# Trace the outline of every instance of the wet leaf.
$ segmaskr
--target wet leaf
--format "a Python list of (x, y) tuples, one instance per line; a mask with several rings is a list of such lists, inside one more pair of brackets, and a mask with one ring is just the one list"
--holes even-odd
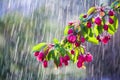
[(96, 7), (92, 7), (88, 10), (87, 14), (90, 15), (96, 11)]
[(32, 48), (32, 52), (39, 51), (48, 44), (45, 43), (40, 43), (36, 45)]

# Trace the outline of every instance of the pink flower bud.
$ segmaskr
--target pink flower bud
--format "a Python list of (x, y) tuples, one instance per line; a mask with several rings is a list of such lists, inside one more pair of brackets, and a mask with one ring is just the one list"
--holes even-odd
[(66, 61), (70, 60), (70, 58), (67, 54), (65, 57), (64, 55), (64, 60)]
[(60, 63), (63, 63), (64, 61), (64, 59), (61, 55), (60, 57)]
[(76, 47), (79, 47), (80, 45), (80, 43), (76, 41), (75, 44)]
[(85, 61), (90, 62), (93, 60), (93, 56), (89, 53), (87, 53), (85, 57)]
[(74, 50), (71, 50), (71, 54), (75, 55), (73, 54), (75, 54)]
[(108, 30), (108, 25), (104, 24), (106, 25), (103, 26), (104, 30)]
[(86, 18), (87, 16), (88, 15), (83, 15), (83, 18)]
[(70, 26), (72, 26), (74, 22), (71, 21), (67, 24)]
[(49, 67), (48, 66), (48, 63), (45, 59), (43, 62), (44, 69), (45, 68)]
[(82, 62), (78, 61), (77, 63), (77, 67), (80, 68), (82, 67)]
[(102, 22), (100, 17), (96, 17), (95, 19), (95, 23), (99, 26), (101, 25), (101, 21)]
[(62, 63), (60, 62), (58, 66), (61, 67), (62, 67)]
[(44, 53), (42, 52), (41, 51), (37, 57), (38, 62), (39, 61), (43, 61), (44, 57)]
[(92, 24), (91, 22), (87, 22), (87, 28), (91, 28)]
[(76, 41), (77, 37), (75, 35), (71, 34), (70, 36), (69, 34), (67, 38), (68, 42), (73, 43)]
[(109, 18), (109, 23), (112, 24), (114, 23), (114, 20), (111, 18)]
[(34, 53), (35, 58), (36, 57), (40, 54), (39, 53), (38, 51)]
[(83, 37), (81, 37), (80, 40), (83, 44), (85, 42), (85, 38)]
[(68, 32), (68, 34), (72, 34), (74, 32), (73, 29), (69, 29)]
[(99, 35), (98, 34), (97, 39), (100, 43), (101, 41), (101, 39)]
[(65, 66), (67, 66), (68, 65), (68, 61), (64, 61)]
[(114, 11), (110, 10), (108, 13), (109, 16), (114, 16)]
[(107, 44), (110, 39), (110, 36), (105, 36), (104, 38), (103, 36), (102, 43)]
[(85, 60), (85, 59), (84, 55), (79, 55), (78, 57), (78, 61), (82, 62), (82, 64)]

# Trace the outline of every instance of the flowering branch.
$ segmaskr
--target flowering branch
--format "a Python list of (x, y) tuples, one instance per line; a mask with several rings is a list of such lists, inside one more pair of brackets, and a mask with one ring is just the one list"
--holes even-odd
[(101, 5), (100, 7), (92, 7), (88, 10), (87, 14), (81, 14), (78, 21), (69, 22), (67, 26), (65, 27), (64, 34), (64, 39), (60, 42), (56, 39), (53, 40), (54, 44), (40, 43), (33, 47), (34, 56), (36, 57), (38, 61), (42, 62), (44, 67), (48, 67), (48, 61), (53, 60), (56, 66), (58, 67), (67, 66), (70, 61), (76, 63), (77, 63), (77, 67), (79, 68), (83, 67), (85, 62), (90, 62), (94, 59), (93, 58), (92, 54), (86, 50), (85, 46), (82, 46), (86, 43), (84, 42), (89, 42), (95, 44), (104, 43), (102, 44), (107, 44), (111, 37), (117, 31), (118, 27), (118, 19), (116, 16), (117, 13), (120, 13), (120, 1), (116, 1), (112, 3), (111, 6), (105, 6)]

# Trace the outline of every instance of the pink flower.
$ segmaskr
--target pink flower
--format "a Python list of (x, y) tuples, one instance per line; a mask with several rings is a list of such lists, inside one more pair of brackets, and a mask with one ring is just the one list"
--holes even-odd
[(74, 50), (71, 50), (71, 54), (75, 55), (73, 54), (75, 54)]
[(64, 61), (64, 59), (61, 55), (60, 57), (60, 63), (63, 63)]
[(78, 57), (78, 61), (82, 62), (82, 64), (85, 60), (85, 59), (84, 55), (79, 55)]
[(43, 62), (44, 69), (45, 68), (49, 67), (48, 66), (48, 63), (45, 59)]
[(101, 41), (101, 39), (99, 35), (98, 34), (97, 39), (100, 43)]
[(87, 53), (85, 57), (85, 61), (90, 62), (93, 60), (93, 56), (89, 53)]
[(70, 26), (72, 26), (74, 22), (71, 21), (67, 24)]
[(68, 31), (68, 34), (70, 34), (74, 32), (73, 29), (70, 28)]
[(99, 26), (101, 25), (101, 21), (102, 22), (100, 17), (96, 17), (95, 19), (95, 23)]
[(70, 58), (67, 54), (65, 57), (64, 55), (64, 60), (66, 61), (70, 60)]
[(87, 28), (91, 28), (92, 24), (91, 22), (87, 22)]
[(77, 67), (80, 68), (82, 67), (82, 62), (78, 61), (77, 63)]
[(111, 18), (109, 18), (109, 23), (112, 24), (114, 23), (114, 20)]
[(114, 16), (114, 11), (110, 10), (108, 13), (109, 16)]
[(41, 51), (37, 57), (38, 62), (39, 61), (43, 61), (44, 57), (44, 53), (42, 52)]
[(68, 65), (68, 61), (64, 61), (65, 66), (67, 66)]
[(108, 25), (104, 24), (106, 25), (103, 26), (104, 30), (108, 30)]
[(83, 15), (83, 18), (86, 18), (87, 16), (88, 15)]
[(80, 40), (83, 44), (85, 42), (85, 38), (83, 37), (81, 37)]
[(110, 36), (105, 36), (104, 38), (103, 36), (102, 42), (105, 44), (107, 44), (110, 39)]
[(62, 63), (60, 62), (58, 66), (61, 67), (62, 67)]
[(79, 47), (80, 45), (80, 43), (76, 41), (75, 44), (76, 47)]
[(38, 51), (34, 53), (35, 58), (36, 57), (40, 54), (39, 53)]
[(76, 41), (77, 37), (75, 35), (71, 34), (70, 36), (69, 34), (67, 38), (68, 42), (73, 43)]

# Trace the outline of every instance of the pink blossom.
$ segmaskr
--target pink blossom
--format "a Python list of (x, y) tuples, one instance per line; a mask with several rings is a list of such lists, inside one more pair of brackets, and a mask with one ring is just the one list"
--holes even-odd
[(41, 51), (37, 57), (38, 62), (39, 61), (43, 61), (44, 57), (44, 53), (42, 52)]
[(78, 61), (77, 63), (77, 67), (80, 68), (82, 67), (82, 62)]
[(43, 62), (44, 69), (45, 68), (49, 67), (48, 66), (48, 63), (45, 59)]
[(87, 53), (85, 57), (85, 61), (90, 62), (93, 60), (93, 56), (89, 53)]
[(77, 37), (75, 35), (71, 34), (70, 36), (69, 34), (67, 38), (68, 42), (73, 43), (76, 41)]
[(95, 23), (99, 26), (101, 25), (101, 21), (102, 22), (100, 17), (96, 17), (95, 19)]
[(36, 58), (39, 54), (39, 51), (38, 51), (34, 53), (34, 55)]
[(68, 34), (70, 34), (74, 32), (72, 28), (71, 27), (68, 31)]
[(114, 23), (114, 20), (111, 18), (109, 18), (109, 23), (112, 24)]

